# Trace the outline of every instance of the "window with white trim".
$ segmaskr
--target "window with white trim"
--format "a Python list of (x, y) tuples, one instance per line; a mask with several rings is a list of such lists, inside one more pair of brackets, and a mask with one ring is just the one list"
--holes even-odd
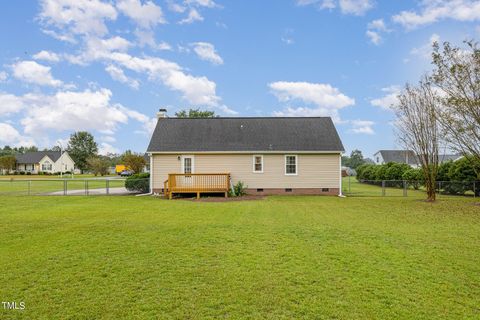
[(285, 174), (288, 175), (297, 175), (297, 156), (295, 155), (286, 155), (285, 158)]
[(261, 155), (254, 155), (253, 158), (253, 172), (256, 173), (263, 173), (263, 156)]
[(52, 165), (49, 161), (45, 161), (42, 165), (42, 171), (51, 171), (52, 169)]

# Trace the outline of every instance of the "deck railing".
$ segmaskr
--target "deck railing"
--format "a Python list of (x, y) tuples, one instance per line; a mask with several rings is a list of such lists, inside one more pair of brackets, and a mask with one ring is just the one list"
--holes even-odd
[(230, 182), (230, 173), (194, 173), (188, 174), (170, 173), (167, 180), (164, 183), (164, 187), (165, 195), (171, 199), (174, 193), (196, 193), (198, 199), (201, 193), (224, 193), (226, 198), (228, 194)]

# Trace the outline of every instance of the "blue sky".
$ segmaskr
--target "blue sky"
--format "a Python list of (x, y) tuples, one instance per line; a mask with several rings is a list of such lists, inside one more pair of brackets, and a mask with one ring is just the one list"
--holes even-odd
[(283, 1), (159, 0), (152, 1), (136, 0), (42, 0), (38, 1), (3, 1), (0, 5), (0, 144), (16, 145), (35, 144), (42, 148), (54, 146), (59, 139), (65, 145), (71, 132), (78, 130), (88, 130), (94, 134), (102, 153), (123, 151), (129, 149), (140, 152), (145, 151), (155, 120), (155, 113), (161, 107), (167, 108), (170, 117), (178, 110), (193, 107), (213, 110), (221, 116), (332, 116), (348, 153), (358, 147), (369, 157), (378, 149), (398, 148), (391, 123), (394, 117), (389, 107), (400, 87), (407, 82), (414, 82), (430, 68), (429, 54), (432, 41), (450, 41), (458, 45), (465, 39), (477, 39), (480, 34), (480, 1), (462, 0), (383, 1), (377, 0), (287, 0)]

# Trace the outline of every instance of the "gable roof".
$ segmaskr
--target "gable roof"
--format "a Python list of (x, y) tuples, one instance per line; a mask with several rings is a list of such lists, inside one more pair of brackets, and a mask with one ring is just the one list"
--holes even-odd
[(162, 118), (158, 121), (149, 145), (146, 152), (229, 152), (286, 151), (290, 152), (299, 151), (308, 151), (339, 152), (345, 150), (330, 117), (287, 117), (254, 117), (222, 118), (217, 118)]
[(380, 153), (385, 163), (391, 162), (400, 163), (407, 163), (407, 159), (409, 165), (417, 165), (418, 163), (417, 158), (415, 154), (412, 150), (380, 150), (376, 153)]
[[(418, 160), (416, 154), (411, 150), (380, 150), (374, 154), (380, 153), (385, 163), (391, 162), (400, 163), (406, 163), (407, 157), (408, 155), (408, 165), (418, 165)], [(439, 154), (438, 157), (439, 164), (450, 160), (455, 161), (463, 156), (460, 155), (444, 154)]]
[(24, 154), (19, 154), (15, 156), (17, 163), (22, 164), (27, 164), (38, 163), (46, 156), (48, 156), (51, 160), (55, 162), (59, 159), (61, 155), (61, 151), (40, 151), (36, 152), (28, 152)]

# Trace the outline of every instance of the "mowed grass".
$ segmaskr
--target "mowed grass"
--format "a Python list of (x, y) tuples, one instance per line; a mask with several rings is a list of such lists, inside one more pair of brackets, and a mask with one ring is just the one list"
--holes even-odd
[(169, 201), (151, 197), (60, 197), (4, 197), (0, 198), (0, 301), (25, 301), (26, 309), (22, 311), (0, 309), (0, 319), (26, 318), (31, 319), (210, 319), (214, 318), (251, 319), (480, 319), (480, 209), (473, 198), (447, 198), (431, 205), (414, 198), (390, 197), (356, 197), (348, 198), (304, 196), (270, 197), (263, 200), (214, 203), (179, 200)]
[(0, 196), (5, 195), (44, 195), (53, 192), (60, 192), (64, 190), (64, 183), (66, 183), (67, 190), (85, 190), (85, 188), (90, 189), (105, 189), (107, 185), (106, 179), (109, 179), (109, 187), (114, 188), (125, 187), (125, 182), (123, 179), (101, 178), (96, 179), (92, 178), (79, 177), (72, 179), (49, 178), (45, 179), (35, 177), (30, 179), (23, 178), (17, 179), (16, 178), (7, 180), (5, 179), (0, 179)]

